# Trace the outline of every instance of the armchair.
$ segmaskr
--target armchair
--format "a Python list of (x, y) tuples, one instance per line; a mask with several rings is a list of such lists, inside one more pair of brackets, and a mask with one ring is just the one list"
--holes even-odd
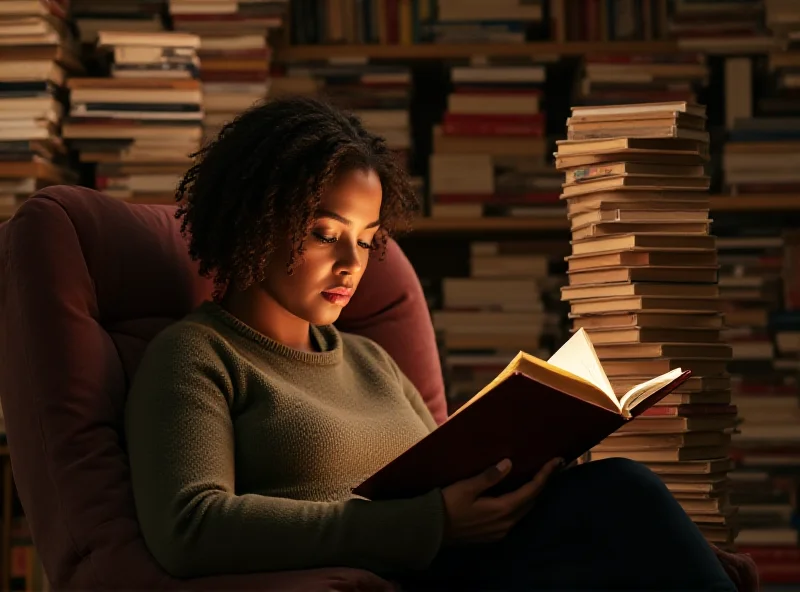
[[(369, 573), (351, 569), (332, 569), (208, 578), (186, 581), (172, 580), (157, 564), (145, 546), (137, 525), (122, 431), (125, 396), (133, 373), (150, 339), (170, 323), (182, 317), (211, 294), (211, 282), (199, 277), (188, 255), (172, 206), (130, 205), (83, 187), (56, 186), (41, 190), (25, 202), (12, 220), (0, 226), (0, 390), (15, 481), (44, 569), (54, 589), (111, 590), (223, 589), (373, 591), (392, 589), (390, 584)], [(420, 390), (438, 422), (446, 417), (443, 383), (430, 318), (413, 268), (395, 243), (390, 243), (385, 261), (370, 264), (358, 291), (337, 324), (342, 330), (363, 334), (381, 343)]]

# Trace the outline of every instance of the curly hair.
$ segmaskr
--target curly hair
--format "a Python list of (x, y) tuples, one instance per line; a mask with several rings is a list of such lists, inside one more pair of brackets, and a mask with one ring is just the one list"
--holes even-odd
[(175, 215), (181, 221), (181, 233), (189, 238), (189, 255), (198, 263), (201, 275), (214, 278), (214, 299), (219, 299), (230, 284), (241, 290), (264, 280), (267, 266), (278, 244), (290, 237), (293, 248), (286, 264), (288, 274), (303, 248), (322, 196), (346, 174), (355, 170), (373, 170), (382, 183), (381, 226), (372, 247), (384, 255), (388, 238), (408, 229), (413, 215), (419, 205), (406, 173), (382, 138), (366, 130), (357, 116), (339, 110), (323, 100), (301, 97), (267, 100), (249, 108), (223, 127), (216, 138), (192, 155), (194, 163), (181, 180), (176, 191), (176, 201), (180, 204)]

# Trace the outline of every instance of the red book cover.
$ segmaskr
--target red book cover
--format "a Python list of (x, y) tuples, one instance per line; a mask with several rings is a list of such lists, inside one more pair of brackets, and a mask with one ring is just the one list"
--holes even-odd
[(439, 427), (353, 489), (354, 494), (373, 500), (413, 497), (476, 475), (505, 458), (512, 460), (511, 473), (489, 495), (511, 491), (529, 480), (549, 459), (561, 457), (568, 463), (582, 455), (625, 424), (648, 409), (688, 379), (691, 372), (677, 369), (632, 388), (628, 397), (615, 397), (586, 333), (581, 328), (547, 363), (522, 352), (488, 385)]

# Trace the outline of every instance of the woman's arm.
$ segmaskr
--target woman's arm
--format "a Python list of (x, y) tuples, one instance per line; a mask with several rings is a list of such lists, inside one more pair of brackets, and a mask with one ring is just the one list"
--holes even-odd
[(235, 494), (234, 438), (229, 406), (234, 404), (234, 389), (226, 369), (208, 338), (191, 338), (168, 331), (153, 342), (142, 362), (130, 393), (126, 415), (126, 429), (137, 514), (146, 543), (159, 563), (174, 577), (192, 577), (216, 574), (310, 568), (326, 566), (350, 566), (384, 573), (427, 566), (440, 548), (444, 520), (443, 502), (439, 490), (414, 499), (380, 502), (358, 500), (330, 503), (309, 502), (255, 495)]

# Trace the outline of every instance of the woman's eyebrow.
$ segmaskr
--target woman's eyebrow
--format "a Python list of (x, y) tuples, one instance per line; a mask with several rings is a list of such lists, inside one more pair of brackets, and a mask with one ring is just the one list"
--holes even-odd
[[(321, 209), (316, 212), (316, 218), (330, 218), (348, 226), (352, 226), (352, 221), (330, 210)], [(364, 228), (371, 228), (376, 227), (380, 225), (380, 219), (370, 223)]]

